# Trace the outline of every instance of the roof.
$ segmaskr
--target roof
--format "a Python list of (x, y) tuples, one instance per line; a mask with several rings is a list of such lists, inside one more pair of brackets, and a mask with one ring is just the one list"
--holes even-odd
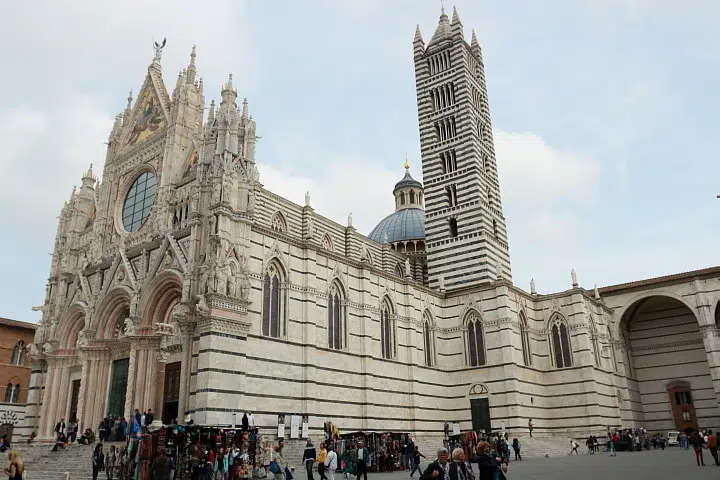
[(424, 240), (425, 236), (424, 226), (425, 216), (424, 210), (417, 208), (403, 208), (386, 217), (372, 230), (368, 236), (370, 239), (380, 243), (388, 243), (411, 240)]
[(34, 331), (37, 329), (38, 325), (35, 323), (26, 322), (14, 320), (9, 319), (0, 317), (0, 325), (3, 325), (11, 327), (18, 328), (26, 329)]
[(405, 176), (394, 186), (394, 192), (400, 188), (407, 187), (414, 187), (422, 189), (422, 184), (411, 176), (409, 169), (406, 169)]
[(618, 294), (625, 290), (629, 290), (670, 283), (676, 283), (700, 277), (707, 277), (720, 276), (720, 266), (715, 266), (702, 269), (655, 277), (647, 279), (612, 285), (603, 287), (598, 289), (601, 295), (607, 295)]

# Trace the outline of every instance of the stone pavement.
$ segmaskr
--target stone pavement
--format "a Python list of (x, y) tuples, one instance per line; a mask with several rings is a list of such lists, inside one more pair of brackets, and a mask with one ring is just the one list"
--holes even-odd
[[(629, 480), (676, 480), (683, 477), (695, 480), (720, 478), (720, 467), (712, 465), (712, 460), (708, 450), (704, 450), (706, 467), (697, 467), (692, 449), (687, 451), (674, 447), (663, 451), (647, 451), (631, 453), (621, 452), (614, 458), (605, 453), (591, 455), (585, 454), (552, 458), (536, 458), (510, 463), (509, 480), (522, 480), (548, 479), (557, 480), (606, 480), (610, 479)], [(395, 473), (369, 474), (367, 480), (408, 480), (408, 472), (393, 472)], [(297, 469), (294, 475), (294, 480), (307, 480), (305, 473)], [(343, 475), (336, 473), (335, 480), (343, 480)], [(315, 480), (320, 478), (315, 474)]]

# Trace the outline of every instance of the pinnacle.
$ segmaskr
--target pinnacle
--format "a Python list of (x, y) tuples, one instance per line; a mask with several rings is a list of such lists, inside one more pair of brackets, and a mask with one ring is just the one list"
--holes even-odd
[(459, 17), (459, 15), (456, 7), (454, 6), (453, 6), (452, 25), (454, 25), (458, 24), (462, 25), (462, 23)]
[(423, 42), (423, 40), (419, 25), (418, 23), (416, 26), (416, 30), (414, 38), (414, 42)]

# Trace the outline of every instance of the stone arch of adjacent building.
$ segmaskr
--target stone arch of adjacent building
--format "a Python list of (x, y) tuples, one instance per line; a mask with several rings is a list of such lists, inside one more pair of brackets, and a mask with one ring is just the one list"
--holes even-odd
[[(662, 291), (636, 296), (621, 310), (617, 327), (618, 351), (623, 367), (620, 373), (624, 375), (627, 392), (624, 401), (620, 402), (623, 420), (651, 431), (681, 430), (716, 426), (720, 417), (718, 406), (718, 382), (713, 381), (712, 368), (718, 364), (713, 353), (716, 335), (703, 325), (691, 305), (683, 298), (673, 292)], [(683, 413), (692, 410), (692, 415)]]

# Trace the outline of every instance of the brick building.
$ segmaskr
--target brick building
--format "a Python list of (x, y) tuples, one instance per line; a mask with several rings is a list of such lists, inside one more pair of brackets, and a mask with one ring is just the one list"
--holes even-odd
[(36, 328), (35, 324), (0, 318), (0, 435), (18, 436), (23, 434), (20, 429), (24, 422), (31, 372), (31, 360), (28, 354), (28, 346), (32, 344)]

